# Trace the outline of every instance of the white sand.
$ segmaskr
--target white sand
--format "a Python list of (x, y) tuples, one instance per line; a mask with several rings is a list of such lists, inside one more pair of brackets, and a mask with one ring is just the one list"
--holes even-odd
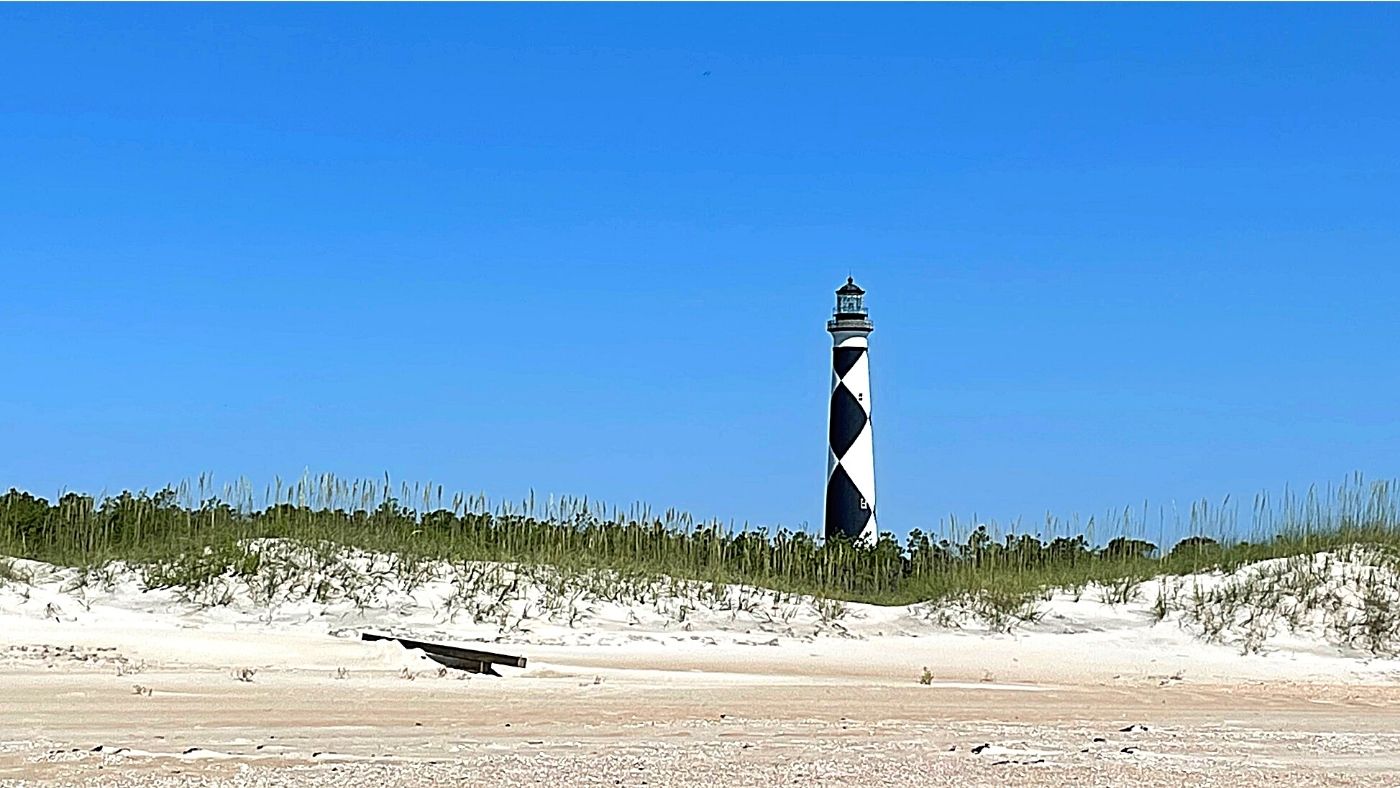
[[(1105, 605), (1096, 590), (1054, 596), (1040, 605), (1040, 619), (1005, 634), (990, 632), (962, 612), (851, 604), (835, 609), (813, 600), (744, 589), (677, 589), (623, 602), (582, 593), (568, 605), (553, 604), (538, 582), (522, 577), (508, 605), (447, 603), (458, 584), (444, 574), (407, 591), (390, 578), (368, 599), (311, 602), (270, 583), (264, 593), (231, 581), (211, 608), (167, 590), (146, 590), (137, 572), (116, 572), (109, 587), (77, 587), (76, 571), (17, 561), (34, 580), (0, 587), (0, 779), (113, 784), (112, 780), (320, 785), (330, 779), (353, 784), (523, 784), (546, 779), (581, 784), (695, 784), (1083, 784), (1180, 784), (1185, 773), (1198, 783), (1395, 784), (1400, 774), (1400, 660), (1374, 657), (1338, 641), (1316, 617), (1270, 618), (1266, 636), (1207, 643), (1179, 609), (1159, 622), (1152, 608), (1163, 583), (1148, 582), (1128, 605)], [(527, 670), (502, 669), (504, 678), (439, 676), (436, 665), (394, 644), (358, 641), (364, 629), (464, 642), (530, 657)], [(1206, 591), (1289, 566), (1276, 564), (1170, 582)], [(1320, 560), (1324, 576), (1346, 577), (1347, 557)], [(359, 556), (360, 568), (371, 574), (383, 557)], [(929, 687), (916, 681), (926, 665), (935, 679)], [(1129, 723), (1147, 724), (1146, 732), (1118, 733)], [(792, 774), (794, 758), (811, 771)]]

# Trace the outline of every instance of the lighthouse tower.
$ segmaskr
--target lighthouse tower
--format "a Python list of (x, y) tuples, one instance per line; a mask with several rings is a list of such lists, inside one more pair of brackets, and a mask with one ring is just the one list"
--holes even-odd
[(829, 414), (829, 443), (824, 528), (826, 538), (842, 537), (873, 542), (877, 535), (868, 353), (868, 336), (874, 330), (864, 303), (864, 292), (850, 277), (836, 292), (836, 308), (826, 327), (833, 337), (833, 383)]

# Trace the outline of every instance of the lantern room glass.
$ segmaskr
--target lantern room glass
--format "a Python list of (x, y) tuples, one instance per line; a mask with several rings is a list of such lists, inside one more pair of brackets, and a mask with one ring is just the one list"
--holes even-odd
[(837, 306), (836, 313), (842, 314), (865, 315), (866, 311), (863, 305), (863, 295), (843, 295), (837, 296)]

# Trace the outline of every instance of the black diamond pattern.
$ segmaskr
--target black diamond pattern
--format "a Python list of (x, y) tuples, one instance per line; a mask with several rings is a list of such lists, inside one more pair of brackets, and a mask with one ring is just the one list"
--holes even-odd
[(860, 492), (842, 467), (838, 464), (829, 479), (826, 492), (825, 525), (825, 537), (843, 536), (854, 539), (859, 537), (871, 515)]
[(834, 347), (833, 366), (838, 377), (844, 377), (866, 351), (866, 348), (854, 347)]
[(838, 459), (843, 457), (867, 423), (868, 417), (858, 400), (842, 383), (838, 383), (832, 392), (829, 432), (829, 446)]

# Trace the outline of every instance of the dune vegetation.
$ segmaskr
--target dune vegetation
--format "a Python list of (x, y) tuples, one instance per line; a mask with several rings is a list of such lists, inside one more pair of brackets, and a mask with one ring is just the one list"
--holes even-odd
[[(124, 492), (99, 498), (68, 492), (54, 502), (14, 488), (0, 498), (0, 554), (69, 566), (96, 567), (114, 561), (147, 567), (169, 581), (197, 585), (227, 574), (256, 572), (257, 553), (247, 548), (254, 540), (279, 539), (307, 545), (326, 544), (398, 556), (404, 568), (427, 561), (496, 562), (583, 571), (604, 570), (636, 578), (669, 577), (759, 587), (839, 600), (901, 604), (972, 595), (1016, 599), (1044, 588), (1127, 588), (1150, 577), (1188, 574), (1366, 544), (1383, 551), (1400, 549), (1400, 498), (1393, 483), (1352, 480), (1340, 486), (1278, 497), (1257, 496), (1244, 524), (1235, 505), (1196, 502), (1183, 511), (1137, 507), (1082, 521), (1047, 518), (1035, 528), (944, 520), (931, 534), (914, 528), (902, 543), (887, 532), (873, 545), (820, 540), (803, 531), (754, 529), (697, 522), (684, 512), (610, 509), (587, 499), (565, 498), (492, 506), (481, 496), (445, 495), (442, 487), (307, 476), (291, 484), (275, 483), (259, 495), (245, 480), (215, 490), (207, 478), (150, 492)], [(1171, 546), (1158, 545), (1152, 534), (1190, 533)]]
[[(1323, 638), (1341, 648), (1380, 654), (1400, 653), (1400, 499), (1392, 482), (1365, 483), (1358, 477), (1341, 486), (1255, 500), (1244, 524), (1235, 505), (1197, 503), (1181, 511), (1138, 507), (1083, 521), (1048, 518), (1036, 530), (946, 519), (933, 535), (915, 529), (900, 543), (887, 533), (872, 545), (820, 540), (805, 532), (728, 527), (673, 511), (611, 510), (586, 499), (553, 499), (492, 507), (481, 496), (445, 495), (438, 485), (403, 485), (320, 476), (256, 491), (245, 481), (213, 491), (207, 479), (147, 492), (92, 497), (68, 492), (54, 502), (14, 489), (0, 497), (0, 587), (30, 582), (23, 558), (66, 569), (65, 592), (78, 593), (135, 577), (144, 589), (171, 589), (198, 606), (257, 603), (268, 610), (295, 601), (370, 609), (434, 585), (444, 621), (494, 622), (503, 634), (539, 618), (574, 628), (603, 604), (649, 606), (683, 624), (689, 611), (805, 611), (821, 625), (839, 623), (851, 602), (910, 606), (911, 613), (940, 626), (976, 625), (1002, 631), (1037, 622), (1054, 598), (1132, 608), (1149, 620), (1177, 620), (1205, 639), (1240, 645), (1246, 652), (1289, 632)], [(1164, 548), (1144, 535), (1154, 532), (1191, 534)]]

